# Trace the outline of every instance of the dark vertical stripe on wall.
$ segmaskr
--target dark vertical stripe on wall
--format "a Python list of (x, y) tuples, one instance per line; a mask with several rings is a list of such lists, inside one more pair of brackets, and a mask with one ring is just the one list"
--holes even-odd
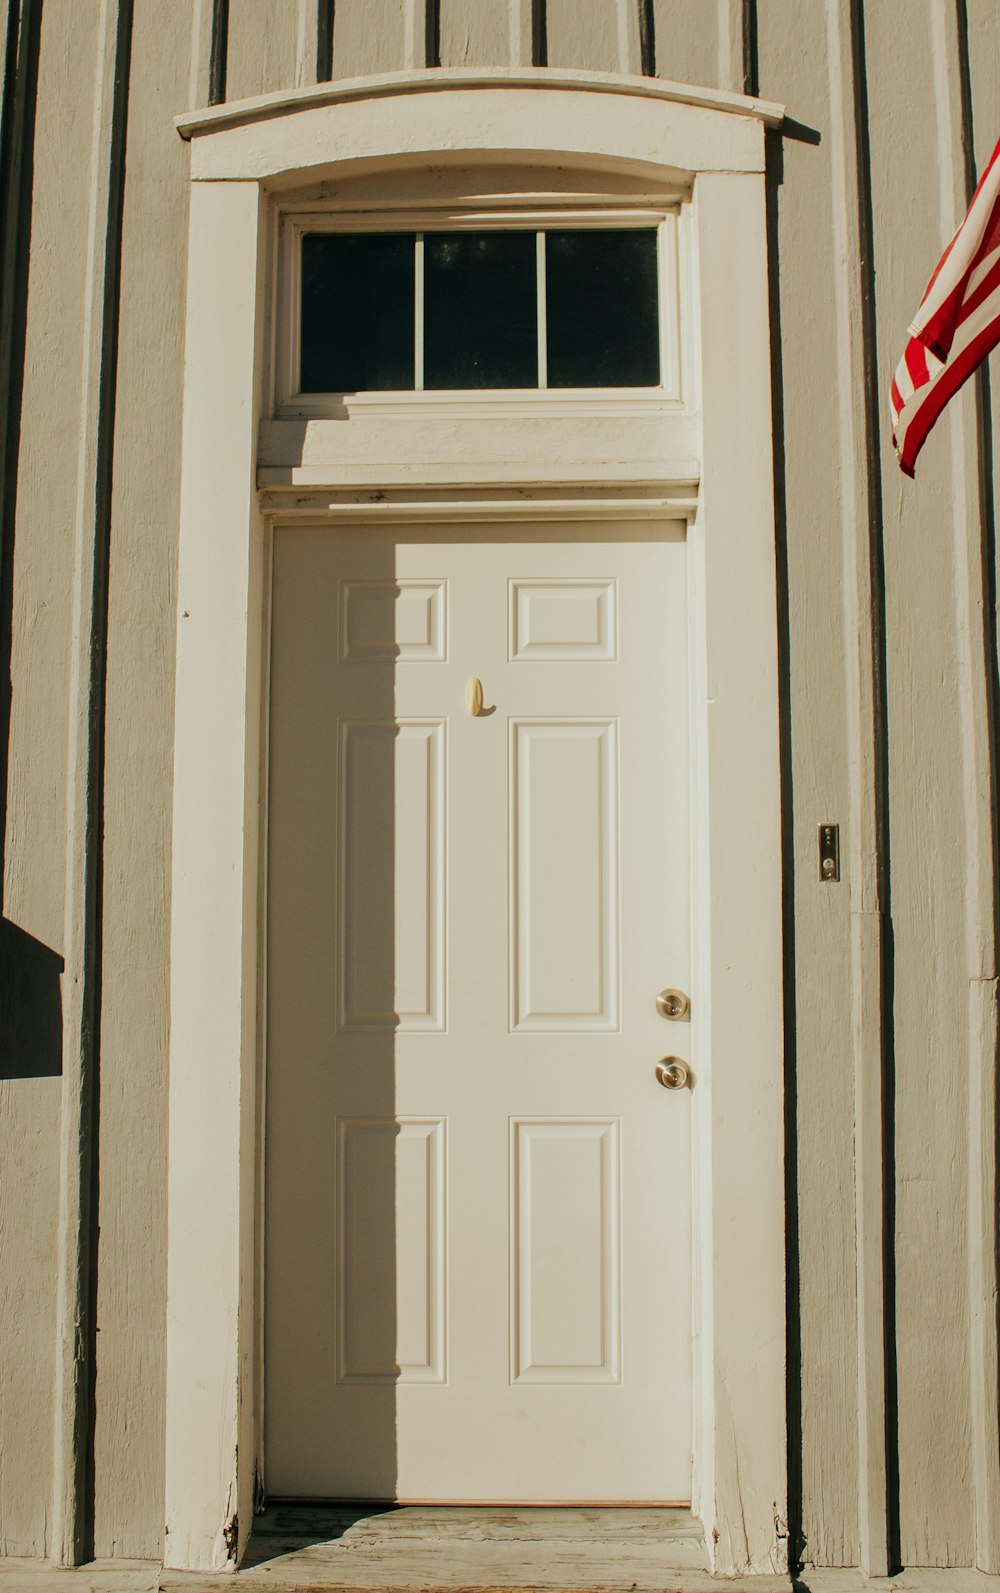
[(532, 0), (532, 61), (534, 66), (544, 66), (548, 65), (547, 48), (547, 23), (546, 0)]
[(794, 803), (791, 703), (791, 639), (783, 377), (779, 210), (783, 174), (783, 146), (780, 131), (765, 132), (765, 173), (775, 524), (775, 562), (778, 646), (778, 686), (782, 876), (783, 1023), (784, 1046), (783, 1071), (784, 1095), (786, 1303), (787, 1542), (791, 1571), (799, 1569), (804, 1548), (802, 1532), (802, 1429), (798, 1138)]
[[(33, 181), (33, 154), (41, 9), (41, 0), (8, 0), (0, 133), (0, 818), (0, 905), (6, 871), (2, 866), (7, 834), (8, 771), (12, 697), (13, 588), (18, 469), (26, 337), (27, 293)], [(18, 971), (14, 964), (15, 947), (5, 934), (0, 969), (0, 1010), (5, 1010), (18, 984)]]
[(317, 22), (316, 82), (329, 82), (332, 78), (333, 35), (335, 0), (319, 0)]
[(654, 5), (653, 0), (638, 0), (639, 8), (639, 28), (641, 73), (647, 76), (656, 76), (655, 22)]
[(856, 147), (860, 256), (859, 262), (864, 366), (864, 397), (869, 568), (871, 599), (871, 650), (874, 730), (873, 765), (878, 903), (882, 923), (881, 1010), (882, 1057), (883, 1255), (887, 1545), (890, 1570), (900, 1563), (898, 1410), (898, 1378), (896, 1348), (896, 1293), (894, 1240), (896, 1209), (894, 994), (894, 951), (891, 903), (887, 649), (881, 412), (878, 378), (874, 236), (864, 0), (851, 0), (850, 15)]
[(440, 67), (440, 0), (425, 0), (425, 51), (426, 67)]
[[(9, 634), (18, 449), (25, 346), (28, 256), (31, 216), (33, 150), (41, 6), (40, 0), (9, 0), (2, 105), (0, 112), (0, 322), (0, 510), (3, 516), (3, 551), (0, 581), (5, 647), (4, 692), (9, 692), (10, 655)], [(3, 781), (0, 801), (6, 802), (6, 780)], [(6, 735), (3, 743), (6, 760)]]
[(229, 0), (214, 0), (213, 7), (210, 57), (209, 68), (209, 103), (213, 105), (223, 103), (226, 99), (229, 15)]
[(756, 97), (760, 92), (759, 83), (757, 0), (743, 0), (742, 13), (743, 73), (743, 93)]
[(81, 1166), (80, 1313), (87, 1374), (78, 1391), (79, 1426), (84, 1435), (84, 1486), (77, 1491), (78, 1534), (82, 1558), (91, 1559), (94, 1551), (94, 1441), (96, 1386), (96, 1299), (99, 1229), (99, 1128), (102, 959), (104, 790), (108, 613), (113, 465), (117, 379), (121, 254), (124, 201), (126, 138), (133, 12), (133, 0), (119, 0), (115, 46), (114, 92), (108, 153), (108, 208), (103, 250), (103, 288), (94, 497), (94, 562), (88, 674), (88, 722), (82, 1022), (79, 1052), (81, 1060)]

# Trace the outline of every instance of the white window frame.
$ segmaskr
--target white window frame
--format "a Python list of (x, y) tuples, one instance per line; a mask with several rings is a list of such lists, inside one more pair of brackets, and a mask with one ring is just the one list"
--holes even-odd
[[(543, 69), (477, 74), (452, 69), (321, 86), (180, 119), (193, 148), (178, 605), (173, 853), (167, 1367), (166, 1564), (187, 1570), (232, 1570), (249, 1537), (262, 1426), (260, 1330), (263, 1034), (262, 893), (269, 518), (417, 516), (487, 519), (657, 514), (688, 519), (693, 674), (695, 1033), (700, 1078), (692, 1100), (695, 1142), (694, 1503), (716, 1573), (776, 1573), (785, 1569), (785, 1311), (778, 693), (763, 132), (782, 112), (746, 98), (636, 79)], [(415, 416), (266, 418), (276, 220), (284, 196), (363, 171), (390, 171), (451, 157), (461, 137), (463, 159), (487, 169), (499, 150), (524, 163), (555, 158), (593, 179), (595, 171), (646, 172), (653, 187), (686, 192), (692, 270), (686, 290), (694, 339), (685, 401), (646, 432), (629, 399), (589, 398), (512, 414), (509, 433), (495, 420), (450, 456), (442, 451), (455, 422), (426, 406)], [(541, 432), (533, 463), (491, 455), (481, 439), (497, 432), (520, 447)], [(566, 440), (584, 431), (577, 457)], [(614, 440), (594, 456), (593, 437)]]
[[(273, 414), (288, 418), (323, 416), (345, 410), (353, 416), (368, 411), (385, 412), (407, 406), (417, 410), (439, 405), (453, 412), (457, 406), (520, 408), (594, 401), (626, 401), (665, 413), (683, 408), (679, 277), (682, 241), (678, 197), (665, 195), (659, 204), (582, 205), (571, 195), (563, 208), (485, 207), (479, 202), (447, 209), (334, 211), (329, 209), (281, 207), (274, 312), (276, 335), (270, 390)], [(656, 386), (552, 388), (542, 381), (537, 388), (425, 389), (419, 368), (415, 388), (343, 394), (300, 391), (297, 376), (300, 366), (300, 298), (302, 237), (307, 233), (411, 232), (422, 238), (433, 232), (628, 229), (656, 230), (657, 239), (659, 335), (661, 379)], [(545, 308), (543, 275), (538, 271), (539, 345), (544, 350)]]

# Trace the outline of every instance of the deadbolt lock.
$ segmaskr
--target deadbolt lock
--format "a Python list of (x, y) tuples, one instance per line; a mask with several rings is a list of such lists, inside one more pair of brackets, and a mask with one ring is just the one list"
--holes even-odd
[(661, 1017), (671, 1021), (687, 1021), (690, 1015), (690, 1001), (688, 996), (678, 989), (670, 988), (661, 991), (656, 998), (656, 1008)]

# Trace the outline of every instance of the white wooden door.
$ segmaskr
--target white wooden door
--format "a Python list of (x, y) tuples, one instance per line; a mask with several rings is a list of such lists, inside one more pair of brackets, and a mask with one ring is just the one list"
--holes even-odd
[[(657, 1015), (656, 992), (688, 983), (689, 906), (685, 547), (677, 526), (436, 527), (432, 530), (284, 527), (275, 534), (271, 697), (266, 1176), (266, 1469), (270, 1495), (505, 1502), (688, 1501), (691, 1476), (690, 1097), (657, 1084), (653, 1067), (665, 1052), (689, 1058), (689, 1027)], [(468, 679), (481, 679), (484, 712), (468, 712)]]

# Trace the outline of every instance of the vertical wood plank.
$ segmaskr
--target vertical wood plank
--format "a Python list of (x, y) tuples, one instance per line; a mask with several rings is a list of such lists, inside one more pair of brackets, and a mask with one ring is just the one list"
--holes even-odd
[[(916, 486), (903, 479), (887, 446), (883, 449), (885, 518), (895, 999), (895, 1181), (900, 1553), (904, 1564), (969, 1565), (976, 1552), (971, 1473), (970, 1307), (968, 1265), (969, 1095), (972, 1080), (987, 1063), (980, 1052), (986, 1035), (970, 1032), (969, 981), (992, 971), (992, 880), (989, 840), (990, 775), (984, 695), (978, 519), (973, 395), (955, 401), (922, 452)], [(880, 293), (878, 366), (884, 393), (926, 280), (966, 206), (955, 4), (883, 0), (865, 9), (877, 277)]]
[[(791, 32), (783, 5), (762, 7), (758, 41), (761, 92), (809, 107), (818, 139), (772, 144), (770, 179), (772, 268), (779, 292), (779, 444), (776, 466), (781, 537), (785, 540), (789, 678), (786, 684), (794, 846), (795, 1055), (797, 1094), (802, 1529), (805, 1558), (820, 1565), (857, 1564), (861, 1552), (859, 1362), (863, 1339), (856, 1235), (855, 1072), (874, 1050), (875, 1078), (879, 1067), (877, 921), (873, 921), (870, 619), (867, 566), (858, 258), (859, 254), (848, 5), (830, 0), (810, 17), (807, 46)], [(844, 883), (824, 884), (818, 874), (817, 825), (828, 820), (842, 823)], [(879, 1177), (881, 1150), (877, 1128), (866, 1149)], [(815, 271), (823, 260), (826, 290), (817, 297)]]
[(90, 1557), (92, 1550), (92, 1494), (97, 1332), (96, 1278), (100, 1263), (97, 1208), (102, 960), (103, 857), (107, 607), (121, 225), (133, 0), (103, 0), (98, 31), (98, 62), (87, 236), (87, 276), (76, 525), (75, 600), (70, 688), (67, 875), (65, 929), (67, 971), (64, 1042), (60, 1232), (59, 1353), (56, 1366), (57, 1414), (53, 1499), (57, 1558), (68, 1565)]
[(100, 1138), (101, 1161), (97, 1379), (100, 1391), (94, 1435), (95, 1552), (98, 1556), (159, 1557), (163, 1544), (164, 1348), (166, 1241), (163, 1187), (166, 1165), (169, 998), (169, 925), (170, 777), (173, 739), (174, 577), (177, 533), (188, 154), (160, 109), (177, 103), (187, 85), (191, 0), (135, 0), (121, 248), (122, 291), (119, 315), (108, 631), (105, 754), (103, 987)]
[(299, 3), (288, 0), (276, 5), (272, 0), (228, 0), (228, 24), (226, 86), (226, 100), (232, 101), (294, 86), (298, 79), (300, 55)]
[(219, 36), (224, 16), (219, 0), (192, 0), (191, 52), (188, 103), (193, 108), (201, 108), (217, 101), (218, 52), (223, 42)]
[[(1000, 1439), (997, 1429), (1000, 1381), (997, 1359), (997, 1066), (997, 980), (971, 982), (970, 999), (988, 1032), (974, 1053), (984, 1061), (970, 1093), (970, 1303), (973, 1310), (973, 1353), (970, 1358), (971, 1393), (975, 1423), (976, 1563), (981, 1571), (1000, 1572)], [(997, 563), (998, 484), (1000, 480), (1000, 361), (993, 355), (979, 375), (979, 480), (981, 484), (982, 536), (986, 550), (984, 608), (994, 627), (986, 662), (994, 730), (994, 759), (1000, 734), (1000, 662), (997, 657)], [(993, 0), (959, 0), (959, 26), (965, 28), (965, 69), (967, 73), (967, 116), (972, 176), (984, 169), (1000, 132), (1000, 21)]]
[[(71, 105), (85, 127), (91, 115), (93, 83), (83, 71), (74, 79), (61, 33), (72, 25), (54, 9), (38, 28), (38, 7), (25, 6), (17, 70), (25, 100), (17, 140), (21, 147), (11, 221), (20, 231), (23, 251), (4, 284), (4, 340), (13, 368), (6, 373), (15, 385), (9, 409), (13, 448), (6, 468), (7, 512), (15, 510), (13, 581), (4, 598), (12, 604), (12, 645), (3, 896), (5, 916), (46, 944), (61, 949), (66, 871), (65, 839), (68, 643), (73, 611), (73, 579), (69, 561), (57, 567), (47, 544), (53, 520), (63, 526), (73, 522), (76, 452), (70, 441), (78, 424), (82, 340), (78, 325), (85, 289), (84, 250), (69, 259), (63, 246), (68, 229), (86, 236), (87, 190), (82, 181), (64, 203), (65, 151), (56, 127), (60, 103)], [(52, 426), (61, 442), (61, 470), (52, 471)], [(92, 68), (95, 50), (78, 37), (82, 62)], [(31, 202), (17, 214), (21, 181), (27, 184)]]
[(882, 400), (874, 368), (875, 304), (867, 85), (861, 9), (851, 0), (832, 0), (826, 11), (835, 112), (831, 132), (840, 179), (836, 188), (841, 237), (852, 266), (846, 282), (837, 274), (842, 368), (859, 402), (841, 405), (841, 434), (854, 500), (844, 521), (849, 631), (846, 675), (852, 793), (851, 884), (857, 1330), (859, 1562), (867, 1575), (887, 1575), (896, 1555), (896, 1453), (894, 1360), (887, 1341), (896, 1326), (888, 1254), (890, 1168), (885, 1164), (889, 1130), (892, 1050), (888, 867), (886, 714), (884, 677), (885, 615), (879, 427)]
[(975, 1514), (976, 1568), (996, 1576), (1000, 1562), (1000, 1440), (998, 1429), (997, 1300), (997, 1172), (996, 1123), (997, 1101), (995, 1064), (1000, 1038), (997, 979), (970, 980), (969, 988), (970, 1059), (975, 1067), (969, 1095), (969, 1216), (968, 1223), (970, 1319), (969, 1385), (972, 1414), (972, 1479)]
[[(1000, 134), (1000, 16), (992, 0), (965, 0), (968, 70), (970, 79), (972, 150), (976, 172), (982, 172)], [(986, 378), (991, 396), (991, 422), (987, 435), (992, 438), (991, 456), (987, 463), (990, 506), (995, 528), (1000, 510), (1000, 367), (1000, 361), (995, 354), (987, 363)]]
[[(998, 1249), (997, 1088), (998, 1022), (996, 966), (996, 947), (987, 977), (969, 981), (972, 1081), (969, 1097), (969, 1276), (971, 1320), (970, 1399), (973, 1416), (973, 1480), (976, 1516), (976, 1566), (985, 1572), (1000, 1573), (1000, 1367), (998, 1363)], [(1000, 410), (1000, 366), (994, 357), (976, 378), (977, 452), (983, 558), (984, 671), (993, 738), (994, 816), (996, 812), (997, 738), (1000, 731), (1000, 662), (997, 657), (997, 586), (996, 543), (1000, 449), (997, 421)], [(1000, 129), (1000, 16), (989, 0), (957, 0), (967, 187), (977, 180), (991, 154)]]
[(609, 72), (639, 73), (641, 69), (638, 0), (590, 0), (584, 9), (576, 0), (546, 0), (547, 65), (566, 66)]
[(692, 4), (690, 0), (653, 0), (655, 75), (672, 81), (743, 92), (745, 72), (744, 51), (744, 0), (716, 0), (712, 3)]
[[(84, 1457), (85, 1412), (76, 1397), (87, 1389), (87, 1370), (73, 1354), (87, 1329), (67, 1340), (81, 1264), (80, 1159), (72, 1140), (72, 1112), (81, 1105), (76, 1071), (59, 1080), (59, 971), (65, 946), (68, 702), (74, 616), (72, 543), (87, 301), (87, 220), (92, 176), (90, 138), (86, 135), (71, 192), (66, 191), (65, 117), (91, 133), (98, 43), (94, 20), (57, 3), (16, 5), (8, 14), (3, 159), (5, 222), (0, 359), (4, 538), (2, 644), (4, 679), (1, 764), (6, 784), (0, 804), (4, 857), (2, 946), (4, 994), (16, 1004), (30, 988), (30, 957), (45, 956), (52, 966), (53, 1052), (43, 1067), (4, 1037), (0, 1074), (0, 1302), (5, 1351), (0, 1361), (0, 1540), (6, 1553), (65, 1557), (78, 1547), (79, 1464)], [(66, 1057), (79, 1036), (70, 999), (63, 1014)], [(3, 1005), (3, 1017), (19, 1028), (17, 1008)]]
[(719, 8), (712, 4), (691, 4), (691, 0), (654, 0), (653, 13), (655, 48), (655, 73), (659, 77), (676, 82), (713, 87), (718, 86), (719, 60)]
[(509, 20), (509, 59), (512, 66), (546, 65), (544, 0), (508, 0)]
[[(6, 915), (0, 925), (4, 1064), (0, 1081), (0, 1318), (4, 1325), (5, 1354), (0, 1361), (0, 1553), (40, 1557), (50, 1551), (45, 1502), (51, 1486), (53, 1422), (51, 1353), (56, 1341), (58, 1230), (60, 1084), (54, 1077), (33, 1079), (23, 1060), (19, 1019), (9, 1013), (18, 993), (11, 965), (11, 943), (32, 944)], [(17, 497), (17, 449), (24, 376), (32, 124), (36, 101), (35, 50), (27, 51), (22, 24), (31, 8), (11, 0), (3, 8), (2, 137), (0, 141), (0, 305), (0, 512), (2, 516), (2, 562), (0, 568), (0, 837), (4, 866), (0, 897), (6, 910), (8, 832), (7, 821), (10, 787), (18, 775), (8, 764), (15, 654), (14, 580)]]
[(716, 0), (717, 22), (717, 87), (735, 92), (743, 92), (745, 87), (744, 32), (744, 10), (747, 4), (756, 5), (756, 0)]
[(337, 0), (334, 15), (332, 54), (334, 78), (415, 68), (426, 64), (426, 0)]
[(474, 68), (522, 64), (512, 58), (511, 0), (481, 0), (475, 5), (470, 5), (467, 0), (440, 0), (440, 64), (444, 66), (466, 66)]

